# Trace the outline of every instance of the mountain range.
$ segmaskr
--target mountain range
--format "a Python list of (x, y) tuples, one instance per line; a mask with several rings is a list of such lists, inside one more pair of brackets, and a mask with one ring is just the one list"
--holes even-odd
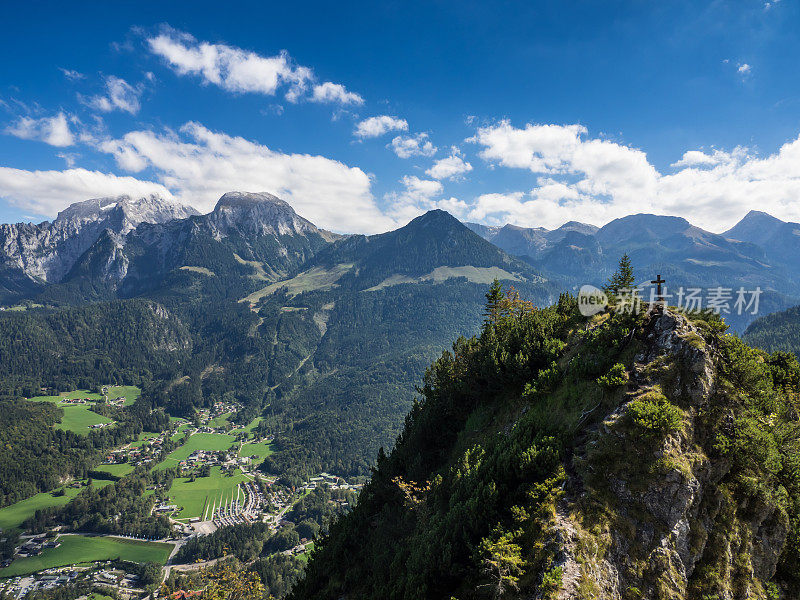
[[(544, 275), (573, 287), (588, 283), (600, 285), (615, 271), (621, 253), (628, 253), (634, 265), (638, 283), (647, 284), (658, 273), (667, 280), (667, 293), (674, 293), (679, 287), (708, 289), (720, 286), (736, 290), (741, 286), (747, 290), (762, 289), (759, 314), (771, 313), (798, 304), (800, 294), (800, 225), (781, 221), (764, 213), (752, 211), (733, 228), (721, 234), (715, 234), (696, 227), (683, 218), (645, 214), (632, 215), (614, 220), (600, 228), (572, 221), (555, 230), (512, 226), (490, 227), (473, 223), (466, 223), (472, 230), (511, 254), (527, 262)], [(747, 314), (739, 315), (731, 313), (725, 318), (737, 331), (743, 331), (756, 316)]]
[[(25, 395), (43, 386), (67, 389), (94, 378), (141, 385), (151, 406), (164, 405), (171, 414), (188, 416), (227, 394), (244, 406), (243, 415), (262, 415), (275, 437), (275, 452), (264, 467), (275, 473), (328, 471), (346, 474), (367, 473), (378, 448), (392, 446), (426, 368), (457, 336), (472, 336), (481, 325), (485, 293), (495, 277), (538, 306), (551, 305), (561, 293), (586, 283), (603, 284), (624, 251), (631, 255), (638, 279), (648, 280), (660, 272), (671, 285), (763, 287), (762, 311), (780, 310), (796, 304), (800, 293), (798, 267), (778, 245), (793, 242), (795, 226), (752, 213), (726, 235), (715, 235), (677, 218), (635, 215), (598, 227), (572, 222), (555, 230), (465, 225), (443, 210), (430, 211), (395, 231), (374, 235), (339, 235), (320, 229), (273, 195), (233, 192), (223, 195), (208, 215), (157, 197), (91, 200), (66, 209), (51, 223), (2, 226), (0, 304), (17, 309), (0, 312), (0, 394)], [(148, 366), (144, 348), (134, 339), (142, 334), (159, 341), (158, 363)], [(731, 318), (734, 327), (743, 331), (754, 315)], [(774, 230), (774, 237), (761, 235), (765, 217)], [(112, 333), (121, 327), (135, 338)]]
[[(297, 274), (299, 267), (338, 260), (340, 264), (355, 263), (367, 247), (387, 260), (385, 278), (396, 276), (392, 281), (375, 281), (373, 286), (406, 282), (408, 263), (426, 262), (431, 269), (418, 277), (442, 278), (442, 272), (433, 273), (434, 268), (456, 266), (436, 263), (439, 257), (430, 251), (439, 246), (411, 236), (342, 236), (320, 229), (294, 212), (289, 205), (271, 194), (225, 193), (211, 213), (202, 216), (188, 206), (154, 196), (137, 199), (127, 197), (94, 199), (72, 205), (50, 222), (0, 225), (0, 303), (8, 305), (26, 299), (73, 303), (116, 297), (132, 297), (156, 289), (177, 270), (206, 269), (226, 277), (232, 274), (275, 283)], [(600, 285), (614, 271), (621, 253), (628, 253), (643, 284), (658, 272), (667, 278), (667, 288), (725, 286), (763, 289), (760, 314), (777, 312), (800, 302), (800, 224), (786, 222), (753, 210), (723, 235), (704, 231), (681, 218), (640, 214), (617, 219), (600, 228), (574, 221), (552, 230), (508, 225), (496, 227), (466, 222), (467, 227), (516, 260), (516, 269), (524, 262), (541, 276), (568, 290), (586, 283)], [(471, 240), (473, 254), (465, 264), (483, 269), (497, 269), (502, 278), (513, 279), (503, 267), (510, 258), (488, 255)], [(754, 316), (732, 314), (727, 317), (736, 330), (744, 330)], [(482, 276), (473, 271), (469, 277), (486, 281), (488, 270)]]
[[(392, 233), (343, 236), (324, 231), (295, 213), (288, 204), (269, 194), (227, 193), (210, 214), (151, 219), (134, 227), (104, 226), (84, 226), (74, 237), (86, 250), (46, 277), (26, 267), (34, 253), (53, 261), (59, 247), (28, 249), (22, 260), (8, 261), (14, 280), (26, 282), (27, 287), (6, 285), (5, 305), (14, 304), (17, 310), (0, 312), (0, 394), (25, 395), (41, 386), (65, 389), (91, 378), (90, 365), (97, 364), (103, 379), (140, 384), (152, 405), (165, 405), (172, 414), (188, 415), (227, 394), (246, 407), (242, 414), (262, 414), (277, 438), (268, 468), (278, 473), (297, 469), (365, 474), (378, 447), (391, 445), (414, 396), (414, 387), (431, 361), (459, 335), (472, 335), (480, 324), (485, 291), (495, 278), (511, 283), (540, 306), (557, 299), (560, 287), (540, 276), (535, 269), (479, 237), (446, 212), (431, 211)], [(146, 368), (140, 343), (112, 331), (137, 329), (134, 320), (167, 350), (151, 368)], [(153, 215), (167, 214), (170, 201), (160, 200), (165, 208)], [(136, 308), (121, 312), (120, 302)], [(107, 359), (96, 355), (101, 343)]]
[(41, 290), (45, 283), (61, 281), (80, 258), (102, 235), (123, 236), (143, 223), (161, 223), (198, 214), (196, 210), (188, 206), (166, 201), (155, 195), (134, 199), (129, 196), (93, 199), (73, 204), (59, 214), (52, 222), (8, 224), (0, 224), (0, 303), (11, 298), (30, 296)]

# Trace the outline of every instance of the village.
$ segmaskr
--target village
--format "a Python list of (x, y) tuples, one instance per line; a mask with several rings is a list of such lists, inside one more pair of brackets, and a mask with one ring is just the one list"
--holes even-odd
[[(160, 563), (178, 569), (191, 566), (171, 564), (171, 557), (190, 539), (212, 533), (219, 528), (258, 522), (266, 523), (273, 533), (292, 523), (285, 517), (298, 500), (320, 488), (358, 492), (364, 484), (348, 483), (343, 477), (323, 472), (290, 486), (259, 471), (265, 456), (270, 453), (273, 436), (257, 428), (258, 417), (248, 425), (232, 422), (240, 407), (231, 402), (217, 402), (211, 407), (198, 410), (193, 420), (174, 418), (168, 430), (157, 433), (142, 433), (138, 439), (108, 453), (92, 473), (96, 476), (123, 477), (142, 465), (148, 469), (175, 468), (176, 476), (171, 488), (149, 489), (160, 494), (152, 512), (167, 516), (175, 533), (167, 540), (149, 540), (122, 536), (88, 537), (93, 540), (111, 540), (163, 546), (169, 549)], [(0, 593), (20, 599), (34, 592), (51, 590), (81, 581), (117, 597), (136, 598), (146, 595), (137, 573), (125, 569), (122, 561), (90, 561), (78, 566), (57, 566), (0, 580)], [(80, 533), (65, 533), (58, 527), (44, 535), (21, 535), (13, 557), (4, 561), (0, 568), (9, 567), (15, 560), (45, 559), (66, 540), (71, 543), (78, 538), (86, 538)], [(109, 386), (103, 386), (98, 393), (75, 394), (55, 399), (64, 406), (78, 406), (101, 402), (121, 405), (127, 403), (124, 396), (109, 398)], [(297, 545), (281, 552), (297, 556), (306, 553), (313, 541), (304, 537)], [(63, 485), (73, 494), (90, 485), (92, 480), (74, 480)], [(345, 510), (349, 504), (339, 497), (329, 501)]]
[(123, 598), (139, 598), (146, 594), (139, 574), (131, 571), (134, 565), (128, 563), (127, 567), (120, 561), (96, 561), (88, 565), (62, 567), (47, 569), (31, 575), (14, 577), (0, 582), (0, 593), (12, 598), (22, 598), (29, 594), (51, 590), (70, 584), (84, 583), (98, 592)]

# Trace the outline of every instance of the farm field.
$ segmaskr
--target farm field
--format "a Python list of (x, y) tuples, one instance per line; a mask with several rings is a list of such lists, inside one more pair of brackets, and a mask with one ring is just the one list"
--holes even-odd
[(206, 433), (196, 433), (191, 436), (187, 442), (169, 454), (157, 467), (160, 469), (176, 466), (178, 462), (184, 460), (196, 450), (206, 450), (211, 451), (228, 450), (233, 444), (236, 439), (232, 436), (224, 434)]
[[(65, 411), (60, 423), (54, 424), (55, 428), (72, 431), (81, 434), (88, 434), (91, 426), (103, 423), (112, 423), (113, 421), (89, 410), (91, 406), (86, 404), (76, 405), (61, 404), (61, 400), (65, 398), (73, 399), (82, 398), (93, 400), (102, 400), (102, 395), (86, 390), (78, 390), (70, 392), (66, 392), (56, 396), (40, 396), (29, 398), (30, 401), (55, 403)], [(126, 397), (124, 405), (131, 405), (141, 393), (138, 387), (132, 386), (110, 386), (108, 397), (112, 399), (118, 397)]]
[(229, 423), (229, 420), (233, 413), (229, 412), (220, 415), (211, 420), (210, 420), (209, 424), (211, 427), (218, 428)]
[(108, 398), (112, 400), (118, 397), (124, 397), (125, 399), (124, 406), (132, 405), (141, 394), (141, 390), (136, 386), (111, 386), (108, 391)]
[(244, 429), (248, 434), (252, 434), (253, 430), (260, 424), (263, 419), (263, 417), (255, 417)]
[(219, 466), (213, 466), (209, 477), (199, 477), (193, 482), (188, 478), (178, 478), (174, 480), (169, 492), (170, 502), (177, 505), (182, 510), (174, 517), (180, 519), (187, 519), (195, 517), (203, 517), (207, 505), (212, 505), (215, 501), (218, 505), (221, 500), (229, 500), (236, 492), (236, 487), (239, 483), (250, 480), (237, 469), (232, 476), (224, 475)]
[(115, 476), (122, 477), (130, 473), (134, 470), (134, 466), (129, 463), (119, 463), (117, 464), (101, 464), (97, 466), (95, 470), (104, 472)]
[(39, 556), (17, 559), (10, 566), (0, 570), (0, 577), (9, 577), (28, 574), (55, 567), (116, 558), (141, 563), (150, 561), (164, 564), (173, 548), (172, 544), (141, 541), (99, 536), (93, 537), (74, 535), (59, 536), (60, 546), (57, 548), (44, 550)]
[[(51, 492), (44, 492), (0, 509), (0, 529), (5, 530), (18, 527), (28, 518), (34, 515), (36, 511), (43, 508), (63, 506), (73, 498), (85, 488), (74, 488), (66, 487), (64, 496), (53, 496)], [(103, 487), (111, 483), (110, 481), (100, 480), (93, 480), (93, 487)]]
[(64, 415), (59, 423), (54, 424), (54, 428), (72, 431), (79, 434), (88, 434), (91, 425), (103, 423), (111, 423), (111, 420), (88, 410), (91, 405), (82, 404), (80, 405), (73, 405), (61, 404), (62, 398), (87, 398), (93, 400), (98, 400), (102, 398), (99, 394), (85, 390), (76, 390), (76, 391), (64, 393), (58, 396), (41, 396), (29, 398), (29, 401), (42, 402), (50, 402), (55, 404), (63, 409)]
[(61, 420), (61, 422), (54, 425), (57, 429), (72, 431), (79, 434), (88, 434), (92, 425), (104, 423), (113, 423), (112, 420), (90, 411), (88, 406), (84, 405), (71, 406), (67, 405), (60, 405), (64, 410), (64, 415)]
[(172, 435), (171, 438), (172, 441), (177, 441), (181, 439), (186, 433), (188, 431), (192, 428), (192, 425), (188, 423), (184, 423), (179, 426), (175, 434)]
[(260, 443), (251, 442), (243, 444), (241, 449), (239, 455), (245, 457), (257, 457), (258, 460), (262, 460), (273, 453), (270, 443)]
[[(59, 402), (65, 398), (71, 399), (82, 398), (93, 400), (101, 400), (102, 396), (99, 393), (87, 390), (76, 390), (69, 392), (64, 392), (58, 395), (52, 396), (40, 396), (29, 398), (32, 401), (40, 401)], [(109, 386), (108, 397), (111, 399), (118, 397), (125, 397), (125, 405), (133, 404), (140, 395), (142, 391), (136, 386)]]
[(82, 398), (95, 401), (103, 398), (100, 394), (86, 390), (76, 390), (69, 392), (64, 392), (59, 395), (51, 396), (38, 396), (29, 398), (30, 401), (44, 401), (58, 403), (63, 399), (67, 398), (70, 399)]

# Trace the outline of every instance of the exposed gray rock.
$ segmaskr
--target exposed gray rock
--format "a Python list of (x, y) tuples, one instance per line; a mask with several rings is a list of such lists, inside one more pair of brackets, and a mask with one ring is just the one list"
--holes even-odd
[(271, 194), (264, 193), (229, 192), (221, 197), (212, 213), (208, 215), (208, 222), (218, 235), (225, 236), (229, 230), (233, 229), (240, 233), (255, 235), (302, 235), (320, 231), (312, 223), (298, 215), (288, 203)]
[[(724, 458), (706, 456), (695, 437), (696, 418), (714, 398), (715, 372), (714, 348), (708, 346), (698, 330), (684, 316), (667, 311), (652, 314), (644, 329), (644, 349), (638, 354), (627, 401), (605, 418), (588, 445), (609, 444), (615, 447), (636, 447), (624, 422), (630, 401), (657, 390), (657, 384), (669, 398), (680, 398), (685, 415), (684, 427), (659, 442), (652, 456), (662, 460), (667, 472), (651, 475), (620, 469), (604, 474), (604, 494), (610, 494), (612, 510), (617, 514), (606, 532), (587, 532), (569, 516), (581, 512), (572, 508), (583, 499), (566, 497), (558, 507), (554, 527), (554, 542), (558, 548), (555, 564), (563, 569), (561, 600), (581, 598), (580, 586), (593, 588), (604, 599), (642, 598), (685, 599), (690, 581), (707, 549), (726, 557), (724, 568), (731, 578), (735, 572), (739, 587), (720, 591), (720, 600), (746, 600), (763, 595), (755, 587), (773, 578), (788, 531), (785, 515), (771, 505), (736, 506), (738, 527), (728, 527), (727, 536), (713, 538), (717, 547), (709, 546), (710, 534), (720, 525), (719, 516), (726, 501), (718, 486), (731, 467)], [(583, 485), (572, 482), (569, 489), (583, 489)], [(603, 548), (588, 553), (579, 548)], [(741, 556), (749, 556), (749, 561), (743, 565)]]
[(0, 224), (0, 261), (5, 267), (16, 268), (30, 278), (50, 282), (60, 282), (75, 263), (99, 238), (106, 229), (118, 236), (124, 236), (142, 223), (162, 223), (198, 214), (192, 207), (152, 195), (147, 197), (135, 198), (125, 196), (92, 199), (73, 204), (59, 214), (54, 221), (38, 223)]

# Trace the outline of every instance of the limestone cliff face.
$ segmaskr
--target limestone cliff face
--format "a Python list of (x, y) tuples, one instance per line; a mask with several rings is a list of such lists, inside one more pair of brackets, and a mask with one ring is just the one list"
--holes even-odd
[(29, 277), (48, 282), (60, 282), (79, 258), (107, 231), (122, 237), (142, 223), (164, 223), (174, 219), (182, 219), (199, 213), (190, 207), (152, 195), (148, 197), (136, 198), (126, 196), (93, 199), (73, 204), (59, 214), (53, 222), (8, 224), (0, 224), (0, 263), (8, 269), (16, 269)]
[(313, 234), (326, 235), (334, 239), (339, 237), (319, 229), (309, 221), (298, 215), (288, 203), (271, 194), (265, 193), (229, 192), (221, 197), (212, 213), (207, 216), (207, 227), (217, 237), (223, 237), (234, 231), (244, 235), (261, 236), (288, 236)]
[(167, 273), (183, 266), (208, 267), (202, 261), (226, 260), (235, 268), (234, 253), (238, 261), (255, 265), (267, 276), (277, 278), (310, 258), (318, 250), (342, 236), (319, 229), (295, 212), (288, 203), (268, 193), (229, 192), (223, 195), (212, 212), (201, 216), (192, 208), (153, 196), (134, 199), (127, 196), (89, 200), (71, 205), (51, 223), (0, 225), (0, 299), (6, 291), (11, 296), (34, 296), (50, 283), (82, 284), (110, 295), (123, 290), (131, 295), (140, 292), (139, 282), (156, 282)]
[[(654, 314), (645, 325), (642, 349), (636, 354), (625, 401), (588, 433), (584, 443), (576, 450), (564, 497), (557, 507), (553, 541), (558, 547), (556, 564), (564, 570), (559, 599), (598, 598), (617, 600), (660, 598), (681, 599), (698, 597), (737, 600), (768, 597), (762, 583), (772, 580), (789, 531), (786, 515), (769, 501), (743, 507), (741, 499), (734, 499), (725, 481), (732, 467), (727, 459), (710, 457), (714, 432), (708, 428), (733, 427), (733, 410), (722, 407), (717, 392), (717, 357), (700, 332), (683, 316), (669, 312)], [(665, 396), (682, 407), (681, 423), (676, 431), (643, 447), (640, 435), (629, 427), (631, 408), (636, 399)], [(710, 587), (712, 578), (716, 595), (702, 596)]]

